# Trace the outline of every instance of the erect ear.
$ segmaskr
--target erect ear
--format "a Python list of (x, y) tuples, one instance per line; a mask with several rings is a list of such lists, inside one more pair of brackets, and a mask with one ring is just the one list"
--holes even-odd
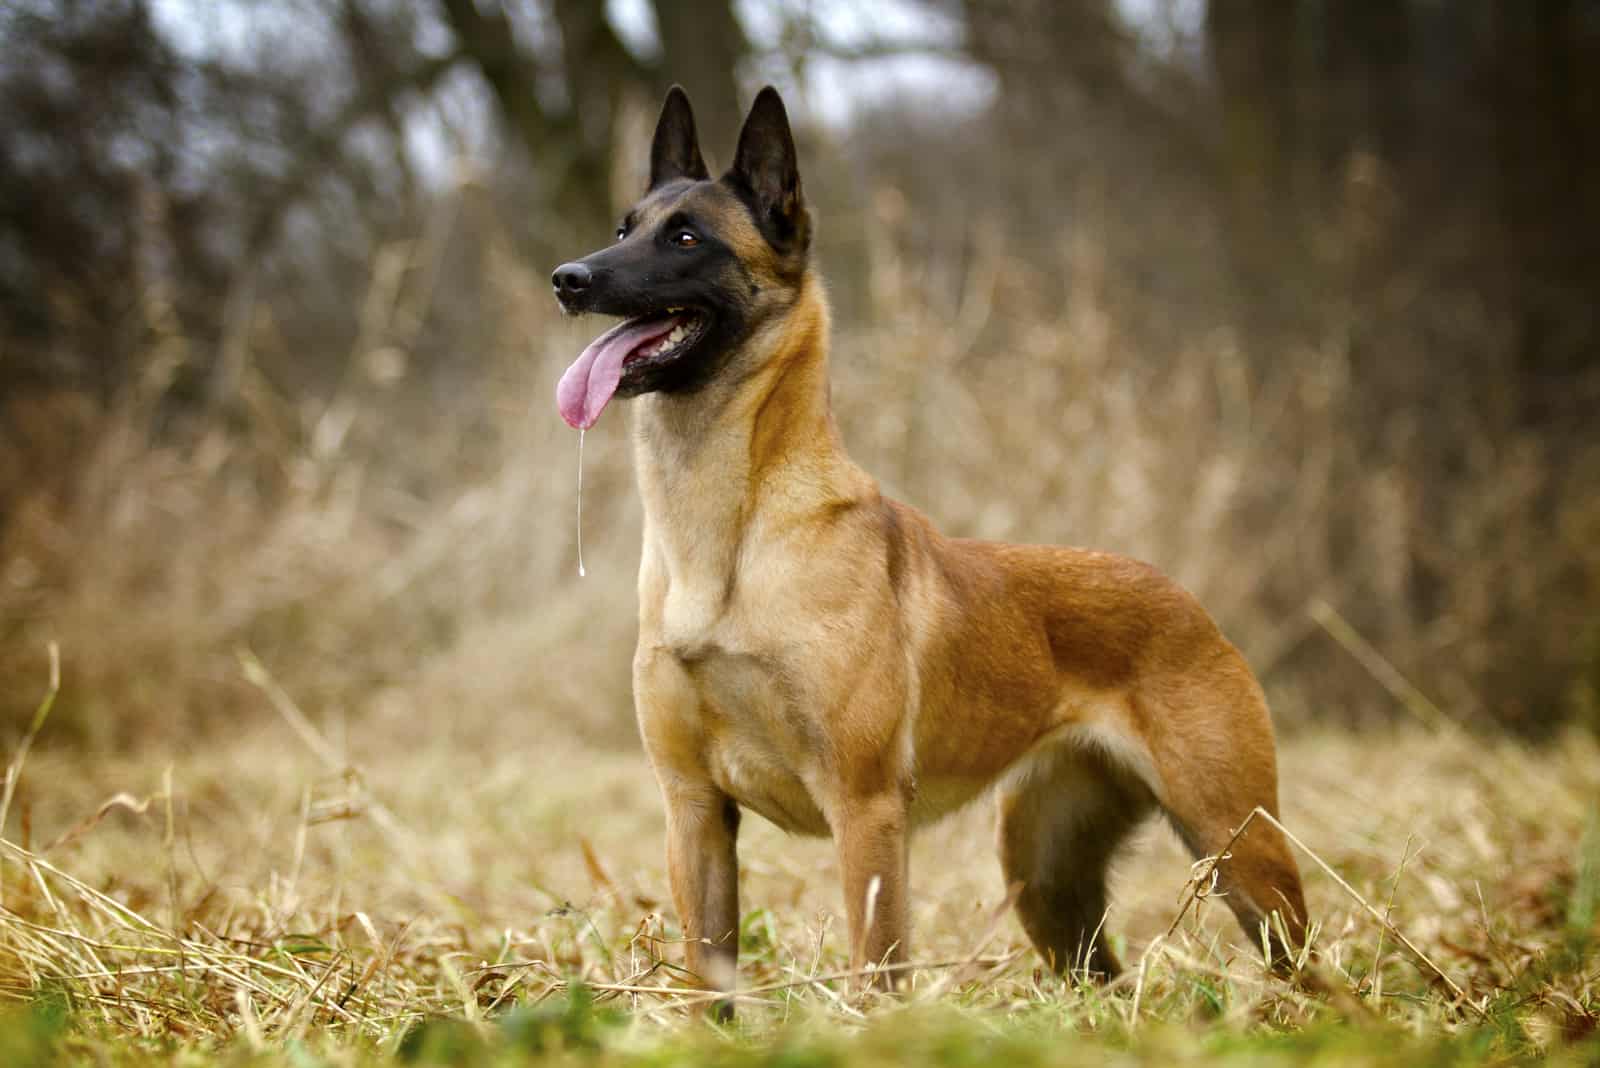
[(651, 151), (649, 188), (654, 189), (666, 182), (681, 178), (700, 180), (709, 178), (709, 173), (700, 152), (692, 110), (686, 92), (675, 83), (667, 93), (654, 135)]
[(777, 90), (768, 85), (759, 92), (741, 130), (733, 164), (726, 179), (746, 197), (765, 236), (780, 250), (804, 248), (809, 238), (809, 222), (801, 186), (796, 151), (786, 110)]

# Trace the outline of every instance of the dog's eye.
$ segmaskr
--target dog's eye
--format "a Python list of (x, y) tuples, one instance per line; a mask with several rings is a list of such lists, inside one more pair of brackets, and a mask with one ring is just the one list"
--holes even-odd
[(625, 239), (627, 235), (627, 228), (624, 226), (619, 226), (614, 234), (617, 241), (620, 241)]
[(676, 246), (682, 248), (691, 248), (696, 246), (699, 242), (699, 238), (691, 231), (686, 229), (679, 231), (672, 235), (671, 242)]

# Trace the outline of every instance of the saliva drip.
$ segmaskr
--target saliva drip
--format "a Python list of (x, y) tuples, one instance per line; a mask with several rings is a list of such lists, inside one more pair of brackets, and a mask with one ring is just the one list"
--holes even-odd
[(585, 577), (586, 572), (583, 560), (582, 535), (583, 444), (585, 431), (580, 429), (579, 440), (578, 461), (577, 496), (577, 541), (578, 571), (580, 578)]

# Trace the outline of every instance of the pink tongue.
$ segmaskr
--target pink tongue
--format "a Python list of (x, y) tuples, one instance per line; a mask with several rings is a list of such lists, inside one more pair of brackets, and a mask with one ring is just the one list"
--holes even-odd
[(593, 426), (615, 392), (621, 377), (625, 359), (634, 350), (671, 332), (678, 322), (676, 317), (645, 321), (627, 320), (592, 341), (562, 376), (556, 391), (558, 409), (563, 419), (573, 428), (586, 429)]

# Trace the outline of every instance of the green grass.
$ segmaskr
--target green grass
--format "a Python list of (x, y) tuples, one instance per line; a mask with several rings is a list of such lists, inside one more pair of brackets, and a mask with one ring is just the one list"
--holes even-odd
[(419, 1021), (387, 1041), (342, 1042), (328, 1035), (308, 1035), (280, 1043), (156, 1041), (132, 1043), (76, 1014), (62, 998), (44, 998), (0, 1021), (0, 1063), (17, 1066), (86, 1063), (130, 1066), (163, 1063), (290, 1066), (445, 1065), (490, 1068), (528, 1064), (646, 1066), (769, 1066), (773, 1068), (867, 1068), (874, 1065), (965, 1066), (1270, 1065), (1459, 1066), (1537, 1064), (1584, 1066), (1600, 1064), (1600, 1035), (1552, 1048), (1528, 1041), (1512, 1020), (1493, 1020), (1446, 1035), (1415, 1033), (1377, 1022), (1360, 1026), (1328, 1021), (1291, 1031), (1263, 1028), (1241, 1031), (1158, 1022), (1132, 1035), (1122, 1028), (1099, 1033), (1061, 1026), (1056, 1006), (1040, 1005), (1003, 1014), (942, 1009), (886, 1007), (859, 1028), (843, 1029), (831, 1021), (806, 1021), (771, 1030), (687, 1022), (669, 1035), (641, 1035), (626, 1013), (594, 1003), (594, 996), (577, 987), (569, 995), (537, 1005), (520, 1005), (486, 1022), (443, 1017)]

